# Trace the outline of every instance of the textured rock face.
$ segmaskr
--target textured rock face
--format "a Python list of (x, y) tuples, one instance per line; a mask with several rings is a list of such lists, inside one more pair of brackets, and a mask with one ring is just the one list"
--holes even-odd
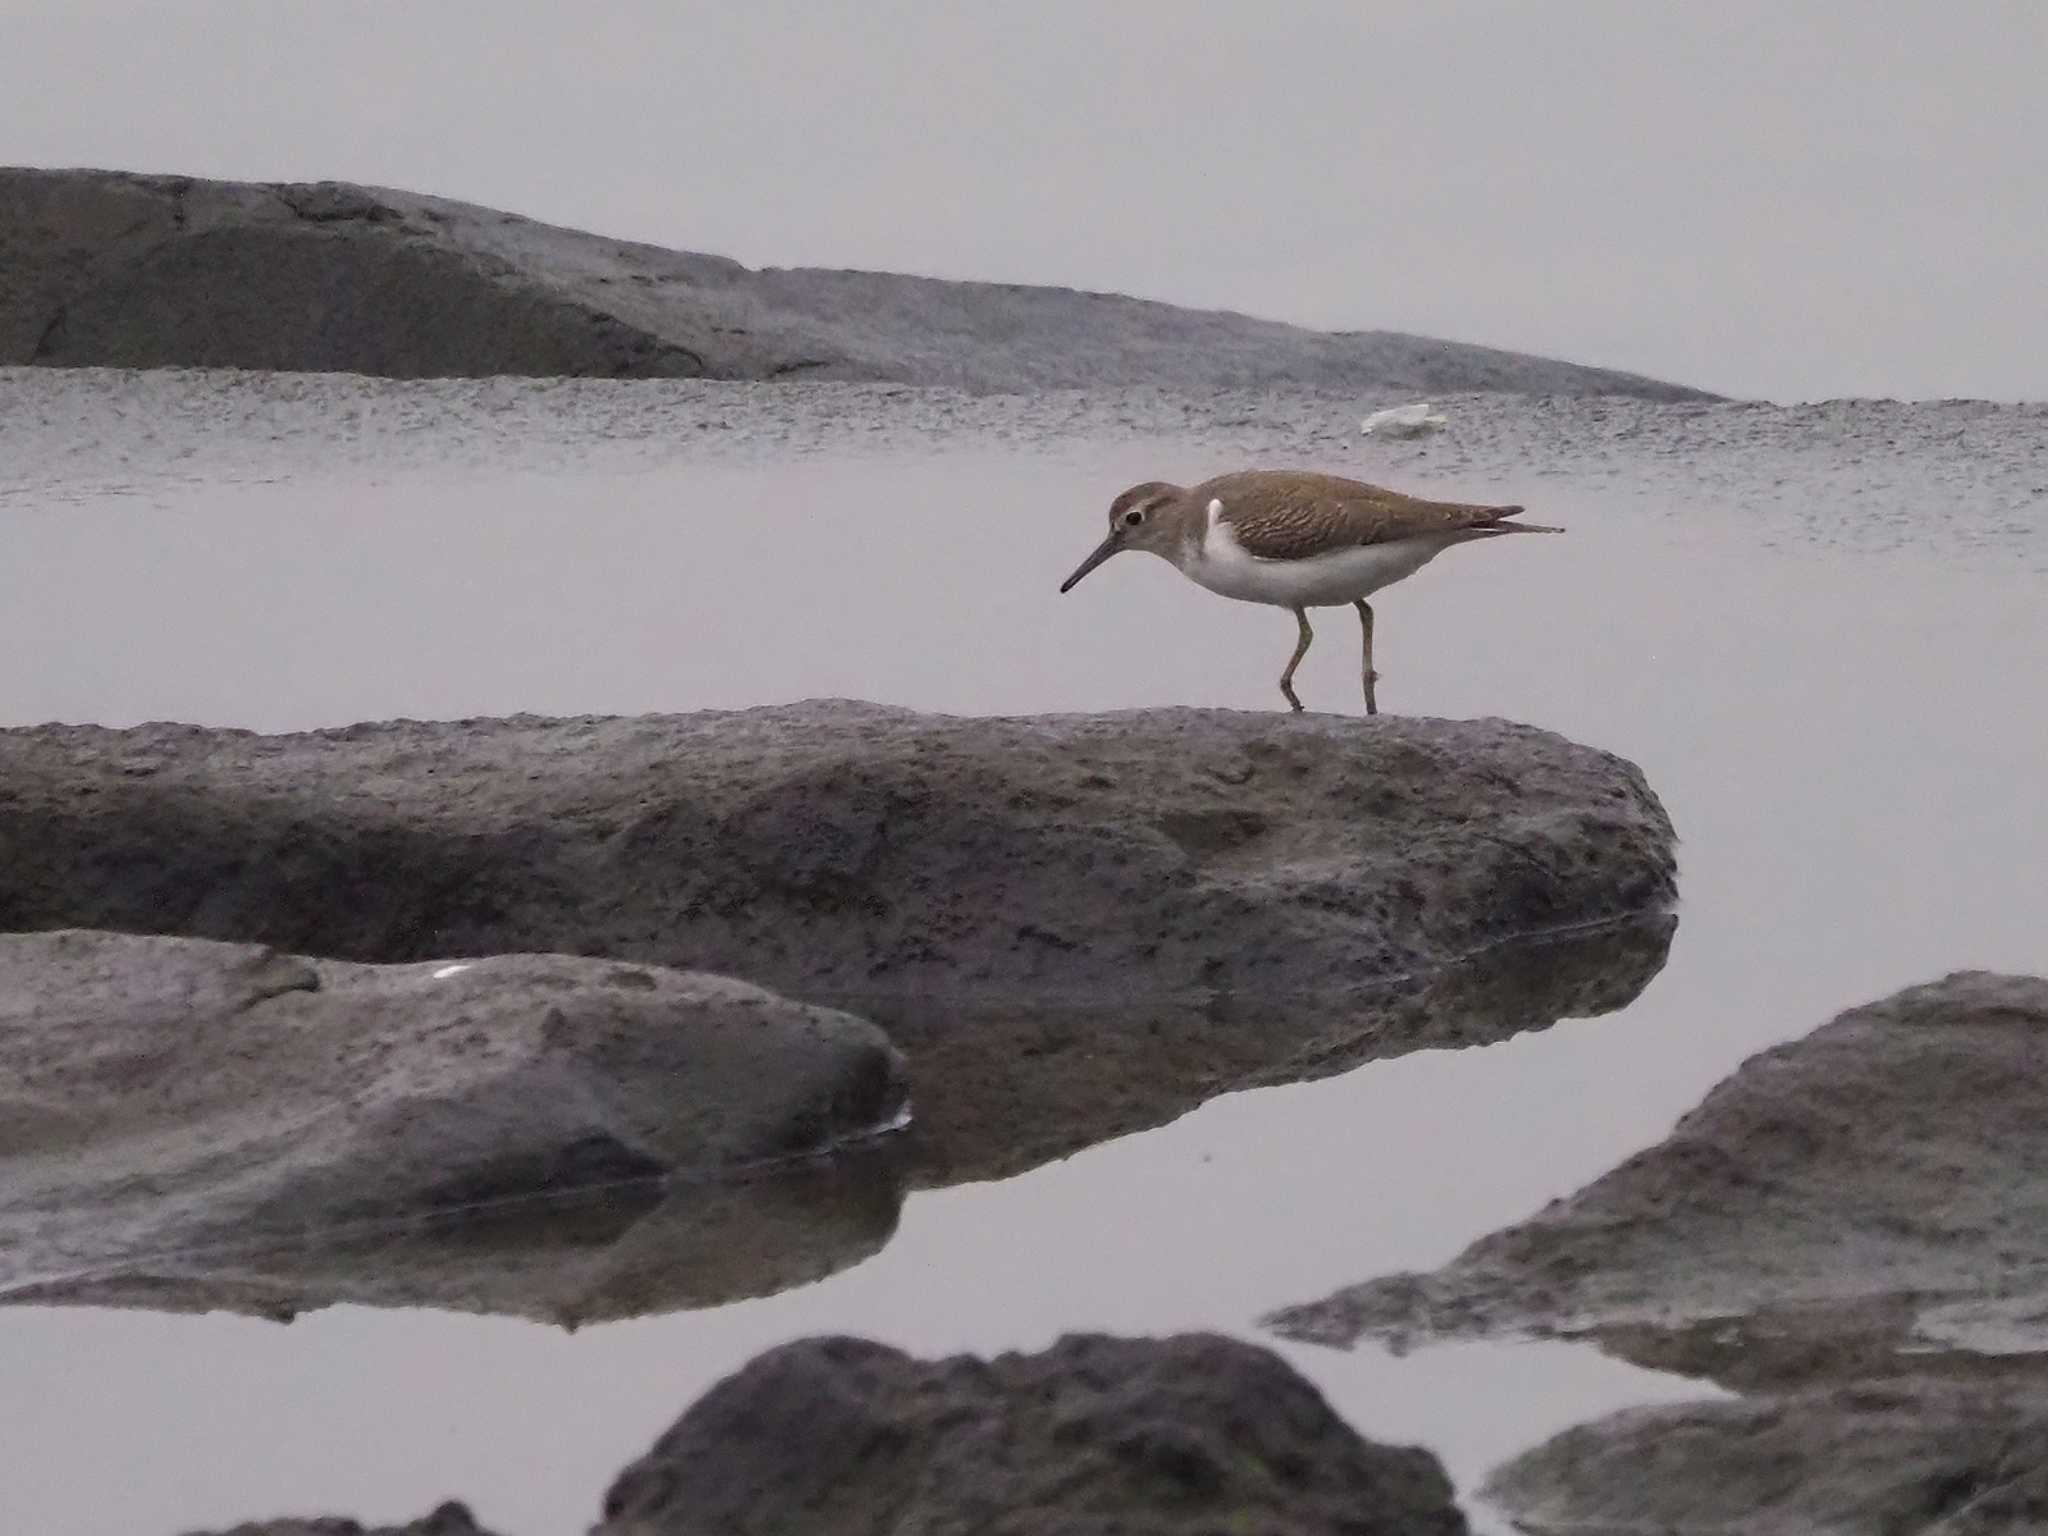
[(822, 703), (680, 716), (396, 723), (275, 737), (184, 727), (56, 727), (0, 732), (0, 930), (79, 926), (193, 934), (376, 962), (517, 951), (592, 953), (733, 975), (812, 996), (962, 987), (1086, 1001), (1237, 990), (1265, 997), (1354, 987), (1450, 962), (1506, 939), (1664, 910), (1675, 896), (1671, 825), (1637, 769), (1617, 757), (1506, 721), (1377, 720), (1186, 710), (1002, 719), (942, 717), (864, 704)]
[(0, 362), (141, 367), (172, 365), (356, 372), (406, 377), (494, 374), (867, 380), (992, 390), (1143, 384), (1194, 388), (1271, 383), (1446, 393), (1481, 390), (1708, 400), (1706, 393), (1618, 372), (1397, 333), (1325, 334), (1239, 316), (1069, 290), (823, 270), (750, 270), (728, 259), (612, 240), (444, 199), (344, 184), (247, 184), (111, 172), (0, 169)]
[(1041, 1355), (921, 1362), (881, 1345), (849, 1338), (806, 1339), (762, 1355), (705, 1395), (611, 1487), (596, 1536), (876, 1535), (913, 1529), (934, 1536), (1211, 1532), (1463, 1533), (1441, 1466), (1426, 1451), (1381, 1447), (1358, 1438), (1299, 1375), (1272, 1353), (1224, 1337), (1185, 1335), (1156, 1341), (1073, 1335)]
[(1848, 1012), (1804, 1038), (1754, 1057), (1678, 1124), (1671, 1137), (1527, 1221), (1481, 1240), (1436, 1273), (1383, 1277), (1269, 1319), (1283, 1334), (1338, 1344), (1367, 1335), (1391, 1342), (1523, 1332), (1584, 1337), (1644, 1365), (1714, 1378), (1751, 1398), (1635, 1410), (1568, 1431), (1498, 1469), (1486, 1492), (1529, 1532), (1721, 1530), (1755, 1533), (2035, 1532), (2048, 1526), (2048, 1061), (2048, 979), (1963, 972)]
[[(278, 1315), (344, 1298), (523, 1311), (562, 1321), (772, 1290), (871, 1252), (893, 1227), (894, 1197), (826, 1186), (784, 1160), (870, 1133), (902, 1113), (905, 1089), (902, 1059), (873, 1025), (722, 978), (546, 954), (385, 967), (303, 959), (250, 946), (94, 932), (0, 935), (0, 1277), (8, 1299), (232, 1307)], [(594, 1185), (605, 1191), (563, 1209), (535, 1197)], [(837, 1192), (854, 1215), (827, 1221)]]

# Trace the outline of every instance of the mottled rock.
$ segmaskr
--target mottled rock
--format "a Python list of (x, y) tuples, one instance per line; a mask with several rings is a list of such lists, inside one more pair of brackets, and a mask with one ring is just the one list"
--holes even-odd
[(501, 374), (886, 381), (992, 391), (1139, 384), (1196, 389), (1267, 384), (1444, 393), (1473, 390), (1706, 401), (1705, 392), (1620, 372), (1395, 332), (1325, 333), (1239, 316), (1075, 290), (813, 269), (750, 269), (725, 258), (609, 239), (441, 198), (340, 183), (254, 184), (88, 170), (0, 169), (0, 362), (139, 367), (171, 365), (352, 372), (407, 377)]
[(1292, 1368), (1269, 1351), (1213, 1334), (1153, 1340), (1070, 1335), (1042, 1354), (918, 1361), (885, 1346), (854, 1338), (810, 1338), (767, 1352), (705, 1394), (608, 1492), (597, 1536), (858, 1536), (915, 1530), (927, 1536), (1016, 1536), (1251, 1531), (1266, 1533), (1461, 1533), (1466, 1529), (1441, 1466), (1426, 1450), (1386, 1448), (1361, 1439)]
[(1633, 1360), (1752, 1387), (1936, 1368), (1942, 1358), (2048, 1352), (2048, 980), (1964, 971), (1846, 1013), (1806, 1037), (1755, 1056), (1678, 1123), (1670, 1137), (1527, 1221), (1479, 1240), (1438, 1272), (1378, 1278), (1270, 1320), (1285, 1335), (1335, 1344), (1367, 1335), (1391, 1341), (1523, 1332), (1589, 1336)]
[(0, 730), (0, 930), (84, 926), (221, 938), (372, 962), (526, 951), (588, 953), (734, 975), (811, 997), (948, 988), (1088, 1002), (1241, 992), (1263, 998), (1353, 988), (1447, 964), (1508, 940), (1666, 910), (1675, 896), (1672, 825), (1636, 767), (1615, 756), (1504, 720), (1381, 719), (1172, 708), (1102, 715), (962, 719), (839, 700), (678, 716), (395, 722), (273, 737), (181, 725)]
[(0, 935), (0, 1289), (9, 1300), (235, 1308), (281, 1316), (340, 1299), (517, 1311), (561, 1321), (735, 1298), (804, 1280), (873, 1251), (893, 1228), (898, 1187), (800, 1165), (804, 1156), (869, 1136), (904, 1111), (903, 1061), (874, 1025), (723, 978), (544, 953), (382, 966), (301, 958), (254, 946), (90, 931)]

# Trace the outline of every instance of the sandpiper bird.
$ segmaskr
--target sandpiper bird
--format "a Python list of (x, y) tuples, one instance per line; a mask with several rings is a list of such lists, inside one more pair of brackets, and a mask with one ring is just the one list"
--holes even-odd
[(1313, 472), (1256, 470), (1225, 474), (1189, 488), (1156, 481), (1137, 484), (1116, 497), (1109, 510), (1109, 535), (1059, 588), (1064, 594), (1098, 565), (1126, 548), (1149, 551), (1171, 561), (1189, 579), (1220, 595), (1289, 608), (1297, 617), (1300, 639), (1278, 683), (1293, 711), (1303, 710), (1291, 681), (1313, 638), (1306, 608), (1350, 604), (1358, 609), (1363, 630), (1363, 683), (1367, 714), (1377, 714), (1373, 657), (1373, 613), (1366, 596), (1411, 574), (1451, 545), (1517, 532), (1563, 532), (1557, 528), (1508, 521), (1524, 508), (1429, 501), (1345, 478)]

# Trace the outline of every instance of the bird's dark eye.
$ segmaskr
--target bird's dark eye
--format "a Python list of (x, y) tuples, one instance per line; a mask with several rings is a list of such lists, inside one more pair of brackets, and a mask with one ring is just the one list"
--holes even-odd
[(1135, 527), (1142, 523), (1145, 514), (1140, 510), (1135, 509), (1125, 513), (1122, 520), (1126, 526)]

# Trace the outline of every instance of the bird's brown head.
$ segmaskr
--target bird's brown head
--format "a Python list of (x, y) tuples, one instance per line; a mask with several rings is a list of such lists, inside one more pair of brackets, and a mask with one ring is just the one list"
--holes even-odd
[(1171, 548), (1184, 535), (1168, 514), (1182, 496), (1182, 488), (1165, 482), (1151, 481), (1135, 485), (1119, 494), (1109, 507), (1109, 532), (1103, 541), (1062, 584), (1059, 591), (1066, 592), (1109, 557), (1126, 549), (1146, 550), (1172, 559)]

